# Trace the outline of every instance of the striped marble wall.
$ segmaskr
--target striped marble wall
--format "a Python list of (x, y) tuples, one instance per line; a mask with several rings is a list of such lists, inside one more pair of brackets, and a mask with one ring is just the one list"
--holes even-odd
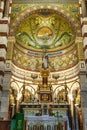
[(0, 116), (6, 118), (7, 118), (8, 112), (9, 95), (9, 93), (8, 95), (9, 91), (8, 86), (10, 78), (10, 73), (6, 71), (6, 58), (7, 46), (8, 42), (9, 28), (10, 20), (11, 8), (12, 0), (0, 0), (0, 100), (1, 104), (0, 109)]

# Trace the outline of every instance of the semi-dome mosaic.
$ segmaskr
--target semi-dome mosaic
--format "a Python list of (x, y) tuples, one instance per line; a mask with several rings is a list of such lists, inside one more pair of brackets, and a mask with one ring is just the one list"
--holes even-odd
[[(23, 8), (23, 10), (19, 11), (19, 14), (13, 15), (11, 22), (11, 26), (10, 35), (15, 37), (15, 41), (13, 53), (13, 57), (12, 61), (14, 65), (22, 69), (38, 72), (41, 69), (42, 65), (42, 59), (43, 51), (46, 50), (49, 57), (49, 68), (51, 72), (60, 71), (66, 70), (77, 65), (78, 61), (78, 57), (77, 46), (75, 42), (76, 40), (76, 36), (80, 36), (80, 34), (81, 34), (79, 30), (80, 26), (78, 21), (74, 15), (70, 15), (68, 11), (64, 12), (65, 11), (61, 8), (52, 6), (49, 7), (44, 5), (43, 8), (39, 5), (35, 7), (32, 6), (32, 9), (29, 4), (30, 9), (28, 8)], [(21, 6), (21, 8), (26, 6), (19, 5)], [(14, 6), (14, 11), (16, 7), (17, 6)]]
[(75, 37), (75, 33), (71, 25), (67, 20), (60, 16), (56, 13), (51, 10), (51, 11), (40, 10), (35, 13), (35, 12), (31, 14), (26, 18), (20, 22), (19, 26), (17, 27), (16, 34), (16, 38), (17, 42), (23, 44), (21, 45), (34, 49), (32, 48), (39, 50), (37, 49), (42, 49), (44, 48), (49, 50), (52, 49), (56, 49), (65, 47), (74, 41)]

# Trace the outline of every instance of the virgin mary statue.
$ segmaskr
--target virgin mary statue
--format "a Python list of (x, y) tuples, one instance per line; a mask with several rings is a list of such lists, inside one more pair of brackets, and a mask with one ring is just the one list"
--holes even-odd
[(46, 50), (44, 50), (42, 57), (42, 68), (45, 69), (49, 68), (49, 62), (48, 55)]

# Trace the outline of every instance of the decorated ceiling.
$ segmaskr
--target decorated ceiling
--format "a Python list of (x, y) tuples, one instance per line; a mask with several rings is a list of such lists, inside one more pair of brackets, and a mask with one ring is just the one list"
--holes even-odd
[(77, 47), (75, 42), (76, 36), (81, 36), (79, 19), (79, 15), (78, 4), (69, 4), (63, 5), (65, 4), (59, 4), (55, 6), (55, 4), (43, 5), (39, 4), (20, 4), (14, 3), (12, 7), (12, 13), (10, 30), (10, 34), (11, 36), (15, 36), (15, 42), (13, 54), (13, 58), (12, 60), (14, 64), (20, 68), (32, 71), (39, 71), (41, 67), (43, 50), (46, 49), (49, 57), (50, 65), (50, 69), (52, 72), (57, 71), (65, 70), (75, 66), (78, 62), (78, 58)]

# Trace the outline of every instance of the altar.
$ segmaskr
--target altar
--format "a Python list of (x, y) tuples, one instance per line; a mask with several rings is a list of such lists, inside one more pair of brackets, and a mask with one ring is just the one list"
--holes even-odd
[(70, 127), (71, 129), (70, 125), (69, 112), (69, 106), (67, 103), (66, 105), (62, 104), (46, 104), (48, 105), (44, 104), (46, 105), (42, 104), (20, 104), (23, 106), (21, 106), (23, 110), (24, 116), (24, 118), (26, 122), (26, 130), (71, 130)]
[(26, 118), (27, 123), (26, 128), (26, 130), (71, 130), (69, 127), (69, 122), (67, 117), (59, 118), (52, 116), (46, 115), (42, 115), (44, 116), (30, 116)]
[(70, 129), (71, 127), (71, 123), (70, 110), (70, 106), (66, 101), (65, 99), (65, 103), (62, 103), (54, 102), (53, 97), (53, 92), (51, 84), (48, 83), (48, 79), (50, 72), (50, 71), (47, 67), (47, 69), (42, 68), (40, 72), (42, 79), (42, 84), (38, 85), (37, 93), (39, 98), (39, 101), (37, 102), (22, 102), (20, 105), (20, 112), (23, 112), (24, 114), (24, 118), (26, 122), (26, 130), (72, 130)]

